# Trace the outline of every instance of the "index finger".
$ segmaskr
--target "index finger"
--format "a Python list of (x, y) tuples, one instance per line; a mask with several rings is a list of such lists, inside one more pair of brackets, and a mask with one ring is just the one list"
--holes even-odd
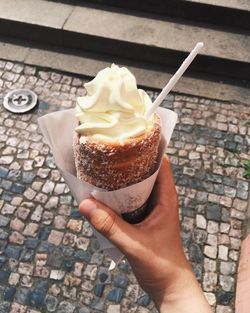
[(168, 157), (164, 155), (160, 169), (154, 186), (156, 193), (156, 204), (162, 205), (166, 205), (166, 203), (169, 199), (175, 195), (176, 195), (176, 191), (173, 174), (170, 161)]

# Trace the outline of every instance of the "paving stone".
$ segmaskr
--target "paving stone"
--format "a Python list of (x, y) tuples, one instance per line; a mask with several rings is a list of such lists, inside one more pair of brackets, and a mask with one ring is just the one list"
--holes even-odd
[(9, 242), (12, 243), (20, 245), (23, 245), (24, 241), (25, 238), (19, 233), (15, 231), (14, 232), (13, 231), (9, 237)]
[(224, 275), (220, 275), (220, 285), (221, 285), (223, 290), (229, 292), (233, 292), (235, 288), (235, 281), (233, 277)]
[(228, 247), (223, 245), (219, 245), (218, 250), (218, 257), (219, 259), (227, 261), (228, 259)]
[(58, 268), (59, 267), (61, 267), (63, 260), (63, 255), (62, 251), (58, 248), (56, 248), (53, 246), (52, 245), (53, 249), (48, 255), (47, 265)]
[(222, 221), (227, 223), (230, 222), (230, 217), (231, 219), (230, 214), (230, 210), (229, 210), (226, 208), (222, 208), (222, 215), (221, 219)]
[(6, 257), (1, 255), (0, 256), (0, 268), (4, 265), (6, 261)]
[(59, 305), (57, 311), (57, 313), (73, 313), (75, 309), (75, 305), (71, 304), (71, 303), (66, 301), (62, 301)]
[(67, 218), (65, 216), (59, 215), (57, 216), (55, 216), (54, 223), (55, 228), (60, 229), (65, 229), (65, 227), (67, 223)]
[(50, 172), (50, 169), (44, 168), (39, 168), (37, 172), (37, 176), (41, 177), (42, 178), (47, 178)]
[(19, 304), (23, 304), (24, 305), (29, 304), (30, 296), (30, 290), (28, 288), (20, 287), (19, 287), (16, 292), (15, 301), (19, 303)]
[(144, 294), (146, 295), (144, 295), (137, 300), (139, 301), (137, 301), (140, 306), (147, 307), (149, 304), (151, 300), (148, 295)]
[(20, 274), (16, 273), (11, 273), (9, 277), (8, 283), (11, 285), (17, 285), (19, 281), (20, 277)]
[(7, 246), (7, 242), (2, 240), (0, 242), (0, 253), (1, 255), (4, 251), (6, 246)]
[(100, 283), (96, 284), (94, 288), (94, 292), (97, 297), (102, 297), (105, 286), (105, 284), (98, 284)]
[(80, 280), (79, 278), (67, 273), (64, 279), (64, 285), (67, 286), (71, 286), (69, 287), (75, 286), (79, 286), (81, 282), (81, 278)]
[(49, 236), (48, 241), (49, 242), (52, 244), (56, 245), (56, 246), (60, 245), (60, 244), (62, 241), (64, 235), (63, 233), (58, 231), (52, 230)]
[(223, 290), (219, 290), (217, 294), (218, 303), (221, 305), (229, 305), (234, 296), (235, 295), (231, 292), (227, 292)]
[(208, 257), (214, 259), (216, 259), (217, 255), (217, 247), (215, 246), (210, 246), (206, 245), (204, 248), (204, 254)]
[(82, 284), (81, 285), (81, 289), (84, 291), (91, 291), (93, 290), (93, 286), (91, 281), (89, 280), (84, 280)]
[(26, 184), (31, 184), (33, 181), (35, 177), (35, 175), (31, 172), (23, 172), (22, 175), (22, 182)]
[(82, 307), (77, 307), (76, 312), (77, 313), (91, 313), (91, 311), (86, 307), (80, 306)]
[(7, 232), (0, 228), (0, 240), (8, 239), (6, 238), (9, 236), (8, 232)]
[(0, 215), (0, 227), (3, 227), (8, 225), (10, 221), (10, 218), (6, 217), (2, 215)]
[(43, 224), (50, 225), (52, 222), (54, 217), (53, 213), (48, 211), (44, 211), (42, 218), (42, 222)]
[[(73, 273), (76, 277), (80, 277), (82, 276), (82, 272), (84, 265), (84, 264), (79, 262), (75, 262), (74, 267), (74, 269)], [(70, 266), (70, 270), (72, 268), (73, 264)]]
[(17, 210), (17, 215), (20, 219), (25, 220), (26, 220), (30, 212), (30, 209), (22, 207), (19, 207)]
[(197, 214), (196, 217), (196, 225), (197, 227), (202, 229), (206, 229), (207, 223), (207, 222), (204, 216), (202, 215)]
[(26, 247), (22, 250), (19, 260), (25, 262), (32, 262), (34, 257), (34, 250), (28, 249)]
[(0, 187), (6, 190), (10, 190), (12, 185), (12, 182), (7, 180), (2, 179), (0, 185)]
[(10, 302), (12, 302), (14, 299), (15, 294), (16, 290), (16, 287), (14, 286), (12, 286), (8, 288), (5, 292), (5, 299), (3, 300)]
[(38, 205), (35, 210), (32, 214), (31, 216), (31, 220), (38, 222), (41, 220), (43, 211), (43, 207), (40, 205)]
[(24, 196), (29, 200), (35, 199), (34, 198), (36, 194), (36, 193), (33, 189), (29, 188), (24, 192)]
[(56, 297), (60, 294), (61, 290), (56, 284), (52, 284), (52, 285), (49, 289), (48, 293)]
[[(101, 265), (103, 263), (104, 255), (100, 253), (96, 252), (92, 255), (90, 263), (92, 264)], [(120, 266), (119, 267), (120, 269)]]
[(21, 285), (22, 286), (26, 288), (31, 288), (33, 286), (34, 280), (31, 276), (26, 275), (24, 275), (22, 276), (21, 277), (20, 283)]
[[(10, 227), (13, 231), (14, 230), (21, 232), (24, 229), (25, 225), (22, 221), (17, 218), (13, 219), (15, 220), (11, 220)], [(1, 221), (1, 216), (0, 219)]]
[(48, 282), (43, 280), (41, 280), (37, 282), (35, 287), (30, 293), (30, 303), (31, 305), (37, 307), (35, 308), (40, 308), (44, 306), (44, 302), (48, 287)]
[(0, 286), (0, 301), (2, 301), (4, 297), (5, 289), (3, 286)]
[(55, 311), (58, 304), (58, 301), (56, 297), (49, 295), (47, 295), (45, 299), (46, 309), (47, 307), (48, 312), (53, 312)]
[(95, 265), (87, 265), (87, 266), (84, 272), (84, 277), (86, 277), (86, 278), (91, 280), (95, 280), (97, 273), (97, 266)]
[(64, 278), (65, 274), (65, 272), (61, 270), (52, 270), (50, 274), (50, 278), (54, 280), (62, 280)]
[(76, 247), (79, 249), (84, 250), (86, 251), (89, 245), (90, 241), (88, 238), (82, 237), (78, 237), (76, 240)]
[(124, 290), (120, 288), (115, 288), (113, 289), (108, 293), (107, 297), (109, 301), (116, 303), (120, 303), (124, 293)]
[(3, 284), (8, 283), (8, 278), (9, 280), (10, 273), (5, 271), (0, 270), (0, 282)]
[(211, 245), (212, 246), (217, 246), (218, 242), (217, 236), (216, 235), (208, 234), (207, 239), (207, 244)]
[(77, 236), (71, 233), (67, 233), (69, 232), (65, 233), (63, 240), (63, 244), (66, 245), (70, 245), (68, 246), (74, 247), (76, 243), (77, 239)]
[(36, 268), (35, 266), (34, 276), (38, 277), (45, 278), (49, 277), (49, 269), (47, 267), (41, 266), (37, 266)]
[(205, 273), (204, 276), (203, 285), (203, 289), (206, 291), (215, 291), (217, 283), (218, 278), (216, 273), (212, 272), (208, 272), (210, 273)]
[(28, 223), (23, 232), (24, 235), (27, 236), (35, 237), (37, 234), (39, 227), (39, 225), (35, 223)]
[(189, 258), (191, 262), (196, 262), (198, 263), (202, 261), (203, 259), (203, 254), (199, 245), (195, 244), (191, 244), (193, 245), (190, 245), (189, 250)]
[(8, 168), (7, 168), (0, 166), (0, 178), (6, 178), (8, 174), (9, 171)]
[(204, 294), (210, 306), (214, 306), (216, 303), (216, 298), (214, 293), (208, 292), (204, 292)]
[(27, 238), (25, 241), (25, 246), (30, 249), (36, 249), (37, 245), (38, 247), (39, 241), (37, 238)]
[(10, 205), (7, 203), (5, 203), (1, 211), (2, 214), (5, 215), (9, 215), (14, 213), (16, 209), (16, 207), (12, 205)]
[(82, 234), (87, 237), (91, 237), (93, 234), (93, 230), (90, 225), (86, 220), (83, 224), (82, 230)]
[(33, 274), (34, 266), (32, 264), (24, 263), (20, 262), (19, 264), (18, 273), (24, 275), (31, 275)]
[(71, 208), (69, 206), (65, 205), (60, 205), (60, 207), (58, 209), (58, 213), (62, 215), (69, 216), (71, 213)]
[(38, 237), (39, 239), (45, 241), (43, 240), (47, 240), (51, 231), (49, 227), (43, 226), (41, 226), (39, 230)]
[(239, 199), (235, 199), (233, 202), (233, 208), (237, 209), (236, 210), (244, 212), (247, 208), (247, 202)]
[(98, 274), (99, 282), (102, 283), (110, 283), (111, 281), (111, 277), (110, 273), (106, 268), (102, 267), (100, 267), (99, 270)]
[(54, 188), (55, 184), (51, 181), (46, 181), (46, 182), (43, 186), (42, 191), (47, 194), (51, 194)]
[(5, 313), (9, 311), (11, 304), (8, 302), (1, 302), (0, 305), (0, 313)]
[(213, 204), (209, 204), (207, 208), (207, 218), (210, 220), (220, 221), (221, 219), (221, 209), (219, 205)]
[(220, 272), (224, 275), (231, 275), (236, 273), (236, 264), (233, 262), (221, 262), (220, 265)]
[(41, 313), (38, 311), (33, 309), (29, 309), (28, 308), (27, 313)]
[(119, 305), (109, 305), (107, 309), (107, 313), (120, 313), (121, 311), (121, 306)]
[(5, 250), (5, 255), (10, 258), (17, 259), (19, 259), (20, 254), (22, 249), (22, 247), (20, 247), (12, 245), (9, 244)]
[(218, 232), (219, 228), (219, 226), (217, 222), (212, 221), (208, 221), (208, 224), (207, 229), (208, 233), (214, 234)]
[(91, 308), (98, 311), (102, 311), (103, 313), (104, 305), (104, 299), (100, 298), (94, 298), (91, 302)]
[(204, 244), (206, 242), (207, 238), (207, 232), (204, 230), (198, 229), (194, 229), (193, 234), (193, 240), (198, 244)]

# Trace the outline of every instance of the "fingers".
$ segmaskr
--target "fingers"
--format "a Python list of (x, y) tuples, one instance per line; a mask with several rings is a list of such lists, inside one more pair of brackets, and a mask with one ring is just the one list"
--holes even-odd
[(156, 182), (156, 183), (158, 186), (159, 189), (160, 187), (161, 194), (165, 194), (166, 192), (171, 194), (173, 191), (174, 193), (176, 192), (173, 174), (170, 161), (169, 160), (167, 156), (165, 155), (163, 158), (161, 166), (159, 172)]
[(149, 199), (149, 205), (152, 206), (152, 211), (148, 217), (137, 226), (140, 228), (150, 227), (148, 228), (160, 227), (160, 223), (165, 225), (166, 221), (174, 221), (178, 222), (178, 200), (174, 182), (173, 176), (169, 159), (165, 156), (164, 156), (154, 187), (153, 191)]
[(134, 240), (136, 237), (135, 230), (131, 225), (127, 223), (117, 214), (112, 210), (101, 203), (93, 199), (87, 199), (82, 201), (79, 209), (81, 214), (85, 216), (98, 232), (102, 234), (111, 241), (119, 248), (126, 254), (128, 249), (133, 248)]

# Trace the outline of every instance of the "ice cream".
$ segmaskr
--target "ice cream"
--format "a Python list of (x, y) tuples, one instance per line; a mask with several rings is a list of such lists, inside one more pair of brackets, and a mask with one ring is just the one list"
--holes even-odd
[(82, 180), (107, 190), (114, 190), (125, 187), (143, 180), (152, 174), (157, 156), (160, 137), (160, 121), (158, 115), (155, 114), (146, 120), (145, 114), (152, 104), (151, 100), (145, 91), (137, 88), (136, 79), (128, 69), (112, 64), (112, 66), (101, 70), (93, 80), (84, 85), (87, 92), (86, 96), (77, 98), (76, 109), (76, 116), (79, 122), (75, 130), (74, 139), (74, 154), (77, 173), (77, 177)]

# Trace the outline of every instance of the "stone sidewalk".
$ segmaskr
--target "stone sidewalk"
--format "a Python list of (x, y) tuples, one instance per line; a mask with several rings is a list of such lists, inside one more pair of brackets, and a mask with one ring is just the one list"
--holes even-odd
[[(110, 259), (101, 251), (88, 223), (79, 216), (76, 205), (64, 181), (54, 163), (51, 154), (38, 129), (37, 122), (38, 117), (49, 112), (73, 107), (77, 96), (84, 95), (84, 79), (16, 63), (0, 61), (0, 88), (1, 96), (10, 89), (26, 87), (34, 90), (39, 96), (39, 105), (31, 114), (15, 115), (4, 110), (2, 105), (0, 111), (0, 307), (0, 312), (39, 313), (49, 312), (68, 313), (106, 312), (111, 313), (126, 312), (157, 312), (150, 298), (140, 289), (127, 261), (122, 261), (114, 271), (108, 272)], [(178, 112), (179, 118), (168, 152), (172, 162), (180, 201), (181, 232), (186, 253), (208, 300), (216, 313), (233, 313), (234, 309), (236, 275), (249, 195), (249, 181), (244, 176), (243, 161), (249, 159), (250, 131), (250, 113), (247, 105), (222, 102), (181, 95), (170, 95), (163, 105)], [(157, 96), (157, 92), (149, 92), (152, 98)]]

